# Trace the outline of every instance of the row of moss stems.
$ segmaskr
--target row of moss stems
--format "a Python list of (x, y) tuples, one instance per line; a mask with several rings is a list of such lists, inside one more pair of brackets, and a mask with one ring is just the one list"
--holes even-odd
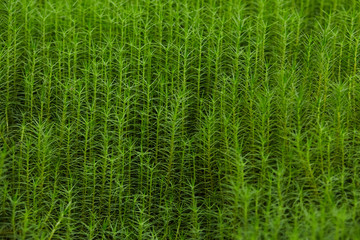
[[(91, 93), (91, 83), (93, 78), (91, 74), (92, 64), (92, 39), (93, 32), (94, 30), (92, 26), (92, 19), (89, 19), (87, 26), (85, 23), (85, 12), (83, 12), (83, 25), (86, 30), (87, 40), (86, 47), (87, 45), (87, 58), (85, 71), (84, 75), (85, 83), (84, 89), (85, 95), (85, 101), (89, 103), (89, 108), (84, 119), (83, 120), (85, 124), (84, 148), (83, 155), (84, 160), (83, 164), (84, 172), (84, 181), (83, 200), (85, 203), (87, 195), (87, 190), (90, 190), (91, 201), (89, 207), (84, 203), (83, 209), (83, 213), (84, 219), (86, 214), (84, 213), (85, 209), (92, 209), (92, 213), (94, 213), (94, 199), (95, 195), (93, 187), (91, 190), (91, 182), (94, 183), (91, 179), (88, 180), (87, 176), (91, 176), (91, 167), (93, 156), (92, 157), (93, 148), (92, 139), (94, 138), (93, 133), (93, 126), (95, 121), (94, 116), (94, 112), (96, 101), (96, 83), (95, 88), (92, 98)], [(93, 215), (89, 218), (92, 219)]]
[[(127, 124), (129, 120), (128, 116), (130, 115), (130, 108), (131, 106), (130, 101), (132, 101), (132, 94), (129, 88), (131, 86), (127, 83), (126, 88), (123, 89), (123, 84), (122, 84), (126, 76), (127, 71), (128, 69), (125, 65), (126, 63), (124, 59), (124, 55), (121, 55), (122, 57), (119, 71), (120, 77), (122, 80), (119, 85), (119, 93), (122, 98), (122, 100), (120, 97), (119, 105), (119, 109), (123, 109), (122, 118), (118, 118), (120, 119), (118, 120), (122, 119), (122, 121), (126, 121), (126, 123), (119, 128), (119, 138), (125, 136), (123, 137), (127, 136), (125, 135), (127, 131)], [(123, 48), (125, 48), (125, 39), (126, 33), (124, 28), (123, 27), (121, 29), (121, 33), (122, 37), (120, 43)], [(131, 160), (132, 150), (132, 145), (131, 145), (130, 145), (128, 159), (129, 163), (128, 174), (130, 175)], [(125, 166), (124, 164), (122, 168), (123, 176), (122, 183), (124, 184), (126, 180), (125, 179)], [(126, 156), (124, 152), (123, 163), (127, 162)], [(122, 140), (118, 143), (120, 148), (121, 144), (125, 144)], [(128, 184), (129, 190), (130, 193), (130, 176), (129, 178)], [(131, 141), (129, 144), (133, 144), (132, 143)], [(123, 147), (124, 151), (126, 149)], [(119, 215), (122, 212), (120, 211)], [(123, 211), (125, 212), (125, 208)]]
[[(81, 202), (83, 203), (81, 207), (81, 220), (84, 221), (86, 217), (85, 210), (88, 206), (86, 199), (87, 195), (88, 183), (88, 177), (87, 179), (88, 173), (88, 145), (89, 133), (90, 129), (89, 116), (88, 112), (83, 116), (82, 108), (83, 104), (82, 102), (84, 98), (86, 102), (89, 101), (88, 91), (89, 87), (88, 88), (89, 76), (89, 69), (84, 69), (85, 71), (84, 78), (85, 82), (78, 80), (76, 85), (74, 87), (78, 93), (75, 97), (77, 101), (75, 101), (76, 105), (76, 128), (77, 138), (80, 140), (82, 137), (84, 139), (82, 143), (83, 149), (79, 154), (83, 160), (81, 164), (82, 168), (83, 175), (81, 176), (82, 188), (82, 197)], [(81, 17), (82, 21), (81, 20), (81, 25), (85, 28), (85, 8), (83, 4), (79, 4), (78, 7), (80, 8), (78, 13)], [(89, 30), (86, 29), (84, 34), (89, 34)], [(89, 62), (88, 60), (87, 66), (89, 66)]]
[[(69, 14), (69, 19), (71, 20), (68, 27), (70, 30), (69, 34), (72, 42), (71, 49), (68, 50), (68, 61), (67, 63), (68, 67), (67, 72), (68, 70), (68, 78), (70, 83), (69, 90), (70, 91), (69, 96), (69, 111), (70, 111), (69, 115), (72, 116), (75, 111), (75, 104), (71, 104), (76, 101), (75, 94), (77, 79), (77, 58), (78, 46), (76, 29), (75, 22), (73, 18), (74, 13), (70, 10), (72, 6), (68, 3), (66, 7)], [(70, 122), (68, 124), (67, 135), (67, 157), (69, 177), (68, 185), (67, 190), (66, 202), (69, 203), (66, 216), (70, 218), (65, 220), (66, 226), (66, 237), (71, 238), (73, 233), (71, 225), (72, 223), (71, 219), (76, 219), (77, 216), (73, 216), (72, 211), (72, 204), (70, 204), (75, 198), (73, 194), (74, 184), (79, 180), (75, 174), (71, 170), (71, 159), (74, 158), (74, 154), (71, 153), (73, 148), (76, 147), (76, 143), (72, 137), (73, 133), (76, 137), (76, 133), (73, 132), (75, 128), (75, 123), (69, 118)]]
[[(175, 134), (177, 130), (178, 126), (177, 122), (180, 119), (179, 114), (180, 110), (179, 107), (179, 103), (171, 104), (166, 98), (165, 103), (165, 115), (166, 119), (165, 126), (168, 135), (169, 149), (167, 156), (168, 160), (167, 166), (165, 172), (165, 179), (161, 183), (160, 196), (160, 205), (163, 205), (170, 195), (169, 188), (170, 179), (172, 178), (172, 173), (173, 163), (175, 152)], [(165, 63), (168, 70), (169, 69), (171, 73), (171, 80), (170, 89), (168, 94), (165, 95), (172, 99), (178, 100), (176, 93), (176, 89), (180, 89), (175, 84), (176, 78), (180, 78), (180, 47), (178, 47), (177, 52), (177, 64), (170, 67), (170, 50), (172, 46), (167, 42), (166, 57)], [(170, 38), (173, 39), (174, 31), (179, 33), (179, 17), (175, 17), (175, 21), (170, 13), (168, 21), (171, 23), (175, 23), (170, 25)], [(169, 226), (166, 224), (165, 229), (164, 237), (166, 237), (168, 233)], [(181, 46), (180, 45), (178, 36), (175, 40), (177, 46)], [(176, 2), (176, 9), (179, 10), (180, 5)], [(169, 71), (165, 70), (166, 74)], [(175, 30), (173, 27), (175, 24)], [(163, 80), (166, 81), (166, 78)], [(174, 11), (173, 9), (170, 11)], [(168, 74), (165, 75), (168, 76)]]
[[(204, 83), (201, 82), (203, 65), (202, 60), (203, 62), (202, 56), (204, 53), (204, 35), (203, 29), (202, 31), (200, 27), (202, 16), (202, 11), (198, 10), (195, 16), (195, 26), (199, 27), (199, 32), (196, 32), (199, 40), (198, 45), (198, 51), (197, 74), (196, 79), (197, 84), (196, 89), (196, 99), (197, 107), (196, 105), (198, 124), (202, 121), (201, 111), (202, 107), (202, 102), (203, 97), (200, 91), (200, 88)], [(196, 163), (197, 155), (198, 154), (192, 153), (192, 177), (189, 183), (189, 186), (191, 190), (191, 218), (192, 226), (191, 224), (192, 238), (197, 239), (200, 237), (201, 227), (199, 212), (198, 202), (196, 194), (196, 188), (197, 182), (196, 175), (198, 167)], [(197, 9), (200, 9), (200, 6), (204, 6), (202, 0), (198, 0), (196, 4), (197, 4)]]
[[(153, 184), (157, 184), (157, 179), (154, 183), (154, 178), (158, 175), (155, 175), (155, 169), (157, 168), (159, 161), (160, 143), (160, 139), (161, 123), (162, 125), (161, 119), (163, 115), (163, 110), (162, 106), (154, 109), (156, 113), (156, 124), (155, 147), (154, 160), (151, 166), (151, 172), (149, 188), (149, 195), (148, 204), (149, 208), (148, 213), (150, 215), (154, 209), (153, 210), (152, 204), (152, 200)], [(164, 52), (163, 29), (163, 22), (165, 18), (163, 11), (163, 4), (156, 4), (155, 9), (157, 14), (156, 23), (156, 30), (159, 35), (157, 44), (158, 48), (157, 50), (161, 57), (162, 56), (167, 55), (167, 50), (165, 54)], [(155, 73), (158, 78), (159, 90), (163, 95), (158, 96), (158, 103), (164, 103), (163, 98), (167, 96), (165, 89), (166, 86), (163, 78), (161, 78), (162, 74), (162, 69), (160, 65), (158, 65)], [(167, 64), (167, 59), (165, 62), (165, 67)]]
[[(288, 120), (288, 103), (287, 99), (288, 97), (286, 93), (289, 89), (290, 84), (292, 83), (289, 78), (294, 78), (296, 75), (294, 62), (295, 64), (298, 57), (298, 53), (300, 37), (300, 28), (304, 22), (299, 15), (299, 18), (296, 12), (291, 13), (297, 16), (295, 22), (290, 22), (287, 17), (287, 12), (280, 10), (278, 15), (279, 23), (279, 36), (281, 40), (280, 43), (279, 59), (277, 61), (280, 63), (279, 68), (279, 85), (277, 86), (281, 88), (281, 105), (279, 108), (283, 116), (281, 124), (281, 134), (283, 137), (283, 145), (281, 150), (282, 160), (281, 165), (278, 165), (278, 171), (285, 167), (292, 169), (291, 164), (285, 163), (286, 156), (285, 153), (287, 153), (289, 149), (289, 144), (288, 139), (289, 135), (288, 130), (289, 125)], [(288, 54), (291, 53), (291, 49), (288, 49), (288, 44), (293, 41), (295, 41), (295, 47), (294, 45), (295, 52), (293, 56), (287, 57)], [(278, 188), (280, 203), (280, 205), (282, 201), (280, 188), (283, 187), (278, 184)], [(281, 7), (277, 9), (283, 9), (284, 6), (282, 2), (278, 1), (277, 4)], [(289, 185), (292, 179), (289, 178)], [(287, 65), (287, 60), (291, 63)]]
[[(196, 195), (196, 187), (197, 183), (196, 174), (198, 168), (196, 162), (197, 157), (195, 153), (193, 153), (192, 162), (192, 170), (193, 174), (189, 186), (191, 190), (191, 216), (192, 228), (193, 236), (192, 234), (193, 239), (197, 239), (200, 237), (200, 233), (201, 225), (199, 221), (199, 210), (198, 203)], [(201, 82), (203, 71), (202, 72), (203, 66), (203, 60), (202, 56), (204, 53), (204, 41), (203, 30), (200, 30), (200, 32), (197, 32), (199, 38), (198, 47), (198, 52), (197, 75), (197, 90), (196, 88), (197, 93), (196, 97), (197, 107), (196, 105), (197, 113), (197, 117), (199, 124), (202, 120), (202, 116), (201, 113), (203, 96), (200, 91), (200, 87), (204, 84)], [(198, 27), (200, 26), (201, 22), (200, 20), (202, 17), (201, 11), (196, 12), (196, 23)], [(197, 7), (202, 6), (201, 0), (197, 0)]]
[(11, 3), (9, 7), (8, 5), (7, 18), (8, 22), (7, 27), (7, 34), (6, 45), (7, 49), (6, 54), (6, 80), (5, 78), (6, 84), (6, 97), (5, 116), (6, 128), (8, 132), (9, 130), (9, 110), (10, 96), (11, 90), (10, 88), (11, 84), (10, 80), (11, 72), (11, 64), (10, 66), (11, 54), (12, 50), (11, 46), (14, 40), (13, 41), (14, 32), (13, 28), (14, 28), (13, 24), (14, 20), (13, 21), (14, 15), (14, 7)]
[[(28, 104), (30, 103), (32, 91), (32, 87), (30, 86), (31, 82), (28, 76), (25, 76), (25, 94), (27, 111), (31, 113), (26, 116), (24, 114), (24, 121), (28, 121), (27, 120), (32, 118), (32, 108), (31, 103), (29, 107)], [(30, 52), (30, 41), (29, 37), (31, 33), (29, 28), (31, 19), (29, 19), (29, 15), (28, 6), (25, 4), (23, 4), (24, 17), (25, 39), (25, 43), (27, 46), (27, 50), (28, 48)], [(29, 150), (27, 153), (27, 169), (28, 171), (27, 174), (30, 181), (30, 172), (29, 172), (31, 167), (30, 162), (30, 146), (31, 144), (29, 140), (28, 144)], [(37, 190), (34, 190), (32, 196), (31, 195), (33, 204), (34, 202), (34, 198), (36, 191)], [(30, 206), (30, 189), (28, 189), (28, 194), (29, 204)], [(31, 56), (29, 51), (29, 53), (27, 57), (30, 59)], [(29, 68), (26, 64), (24, 68)], [(31, 61), (34, 62), (34, 56)]]
[[(356, 103), (356, 88), (357, 90), (356, 81), (358, 73), (357, 67), (359, 43), (359, 35), (356, 29), (356, 20), (357, 15), (354, 10), (351, 12), (350, 27), (348, 30), (348, 35), (349, 33), (348, 39), (350, 40), (349, 49), (348, 53), (353, 53), (353, 56), (349, 56), (348, 59), (347, 70), (350, 71), (349, 66), (352, 59), (352, 66), (353, 64), (352, 72), (350, 76), (350, 84), (348, 92), (349, 110), (350, 108), (352, 113), (356, 112), (355, 101)], [(356, 139), (356, 133), (355, 129), (351, 129), (352, 123), (356, 122), (356, 114), (346, 114), (347, 124), (347, 133), (351, 133), (352, 136), (348, 136), (351, 138), (352, 145), (356, 144), (357, 140)], [(357, 171), (358, 165), (354, 164), (352, 171), (353, 171), (353, 175), (352, 179), (353, 185), (353, 192), (357, 188), (359, 184), (357, 180)], [(344, 177), (346, 169), (345, 163), (343, 158), (342, 163), (342, 173)], [(354, 152), (349, 152), (349, 159), (356, 159)], [(354, 210), (358, 204), (355, 200), (357, 197), (354, 193)], [(353, 7), (357, 7), (355, 1), (353, 1)], [(339, 77), (340, 75), (340, 64), (339, 66)], [(353, 219), (355, 219), (355, 214), (353, 214)], [(344, 181), (342, 181), (342, 185), (344, 185)], [(340, 114), (338, 114), (340, 119)]]
[[(358, 74), (358, 65), (357, 63), (358, 59), (358, 55), (360, 46), (359, 33), (356, 32), (354, 35), (355, 35), (355, 44), (353, 72), (352, 76), (353, 80), (351, 84), (352, 85), (351, 90), (353, 95), (352, 99), (354, 99), (356, 95), (356, 90), (355, 92), (356, 84), (355, 86), (356, 82), (355, 80)], [(352, 170), (353, 172), (353, 176), (352, 180), (353, 184), (354, 200), (354, 205), (353, 203), (354, 209), (358, 207), (357, 197), (355, 193), (359, 185), (359, 182), (357, 181), (358, 177), (358, 170), (357, 170), (359, 167), (355, 160), (354, 165)], [(357, 136), (355, 129), (352, 129), (352, 139), (353, 147), (356, 143), (356, 134)], [(351, 101), (350, 102), (350, 108), (351, 106), (353, 112), (357, 111), (356, 110), (355, 104), (353, 102), (355, 100)], [(351, 20), (354, 24), (356, 15), (355, 16), (355, 11), (353, 11), (352, 19)], [(352, 218), (355, 219), (356, 217), (355, 211), (354, 212)], [(356, 3), (357, 2), (353, 1), (353, 7), (356, 7)], [(355, 122), (357, 118), (356, 119), (356, 114), (353, 121)], [(355, 158), (350, 155), (350, 158), (356, 159)], [(354, 155), (357, 153), (353, 152), (352, 154)]]
[[(7, 23), (7, 29), (3, 29), (4, 33), (4, 37), (0, 36), (4, 44), (4, 49), (6, 49), (6, 58), (4, 51), (4, 56), (5, 60), (4, 65), (6, 65), (6, 75), (4, 71), (4, 80), (6, 83), (5, 97), (4, 122), (6, 126), (6, 131), (9, 132), (10, 128), (15, 122), (12, 109), (16, 107), (15, 102), (17, 95), (19, 85), (18, 82), (18, 65), (16, 64), (19, 51), (17, 50), (22, 43), (20, 36), (19, 26), (17, 25), (17, 21), (19, 17), (18, 13), (19, 7), (19, 3), (9, 2), (8, 3), (4, 3), (3, 7), (5, 7), (7, 20), (3, 21)], [(16, 159), (15, 152), (13, 150), (13, 170), (12, 174), (14, 183), (16, 181), (15, 179), (17, 175), (18, 182), (18, 186), (12, 186), (12, 190), (16, 195), (21, 188), (20, 184), (22, 180), (20, 170), (16, 174), (15, 170), (18, 166), (18, 170), (23, 168), (23, 158)], [(13, 136), (8, 136), (9, 141)], [(22, 150), (20, 146), (20, 155)], [(15, 166), (16, 163), (18, 163), (16, 168)]]
[[(55, 86), (55, 91), (58, 95), (56, 96), (63, 96), (56, 99), (56, 103), (58, 106), (62, 106), (62, 112), (60, 116), (60, 127), (58, 132), (59, 140), (59, 150), (57, 156), (59, 160), (62, 156), (66, 156), (66, 149), (61, 148), (61, 147), (65, 140), (68, 144), (67, 138), (68, 138), (65, 134), (66, 130), (70, 131), (69, 130), (66, 125), (67, 98), (67, 92), (68, 86), (62, 84), (63, 77), (66, 73), (61, 71), (61, 69), (66, 68), (66, 57), (61, 53), (66, 52), (65, 44), (65, 40), (66, 32), (64, 31), (59, 32), (58, 25), (59, 24), (58, 11), (56, 11), (55, 20), (55, 26), (56, 30), (55, 39), (55, 43), (57, 46), (59, 51), (57, 51), (58, 60), (57, 69), (59, 70), (56, 75), (54, 84)], [(64, 175), (69, 176), (69, 171), (68, 160), (65, 166), (66, 171)], [(57, 4), (56, 9), (61, 9)], [(61, 163), (59, 163), (62, 169)], [(68, 157), (65, 158), (68, 159)]]
[[(223, 56), (222, 54), (224, 46), (223, 45), (225, 29), (225, 25), (228, 20), (225, 14), (221, 20), (220, 18), (220, 27), (219, 31), (220, 31), (217, 41), (216, 55), (215, 70), (215, 76), (214, 85), (217, 90), (216, 94), (215, 92), (216, 99), (221, 102), (217, 104), (220, 106), (220, 109), (215, 108), (215, 101), (214, 104), (214, 114), (216, 119), (221, 118), (215, 113), (220, 111), (220, 115), (223, 111), (222, 106), (224, 105), (223, 104), (221, 100), (221, 96), (219, 96), (221, 91), (221, 87), (219, 85), (219, 78), (223, 76), (220, 73), (220, 69), (222, 69)], [(222, 177), (224, 174), (225, 170), (220, 164), (215, 167), (218, 172), (217, 186), (218, 184), (219, 188), (219, 189), (221, 197), (221, 204), (224, 202), (222, 184)], [(210, 180), (211, 186), (212, 191), (215, 191), (215, 184), (211, 176)], [(209, 172), (213, 173), (212, 169), (212, 165), (210, 165)], [(215, 144), (216, 135), (214, 135), (214, 139), (212, 140)], [(223, 4), (223, 2), (220, 3)]]
[[(143, 210), (145, 214), (151, 210), (150, 200), (152, 185), (153, 170), (152, 165), (152, 160), (150, 156), (148, 156), (150, 149), (150, 144), (152, 140), (152, 129), (150, 124), (152, 120), (150, 117), (152, 111), (153, 99), (155, 98), (154, 94), (154, 90), (157, 80), (154, 81), (153, 78), (154, 74), (152, 70), (153, 66), (152, 63), (154, 50), (151, 43), (150, 37), (151, 33), (150, 20), (150, 16), (149, 15), (151, 11), (150, 6), (150, 1), (146, 1), (146, 8), (147, 12), (146, 16), (146, 20), (148, 24), (145, 25), (145, 34), (144, 38), (146, 42), (146, 47), (145, 54), (146, 58), (143, 67), (143, 77), (145, 85), (144, 92), (145, 94), (144, 99), (146, 103), (144, 107), (143, 113), (145, 113), (145, 130), (144, 130), (146, 137), (143, 138), (147, 141), (144, 145), (146, 148), (145, 162), (146, 172), (145, 178), (148, 179), (144, 192), (146, 192), (147, 199), (143, 199)], [(151, 215), (145, 215), (147, 217)]]

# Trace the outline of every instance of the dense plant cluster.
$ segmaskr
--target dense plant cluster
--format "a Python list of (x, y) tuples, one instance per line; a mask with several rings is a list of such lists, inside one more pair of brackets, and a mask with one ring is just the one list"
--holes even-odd
[(0, 4), (0, 238), (9, 239), (306, 239), (360, 239), (360, 85), (359, 80), (360, 2), (356, 0), (2, 0)]

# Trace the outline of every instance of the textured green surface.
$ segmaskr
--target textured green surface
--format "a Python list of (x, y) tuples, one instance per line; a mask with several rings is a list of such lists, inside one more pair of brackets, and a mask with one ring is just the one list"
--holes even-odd
[(0, 5), (0, 239), (245, 239), (360, 239), (360, 80), (359, 76), (360, 18), (360, 2), (355, 0), (115, 0), (1, 0)]

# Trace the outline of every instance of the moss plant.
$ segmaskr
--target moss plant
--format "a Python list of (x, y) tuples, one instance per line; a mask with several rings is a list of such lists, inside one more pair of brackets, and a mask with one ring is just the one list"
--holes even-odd
[(360, 116), (359, 93), (360, 2), (355, 0), (63, 0), (2, 0), (0, 4), (0, 239), (310, 239), (358, 239), (360, 235), (360, 184), (359, 180)]

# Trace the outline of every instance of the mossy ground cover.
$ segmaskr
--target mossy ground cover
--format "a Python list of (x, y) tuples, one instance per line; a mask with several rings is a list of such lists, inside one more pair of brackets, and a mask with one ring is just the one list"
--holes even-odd
[(165, 239), (360, 239), (360, 80), (359, 76), (360, 18), (360, 1), (354, 0), (1, 0), (0, 5), (0, 239)]

